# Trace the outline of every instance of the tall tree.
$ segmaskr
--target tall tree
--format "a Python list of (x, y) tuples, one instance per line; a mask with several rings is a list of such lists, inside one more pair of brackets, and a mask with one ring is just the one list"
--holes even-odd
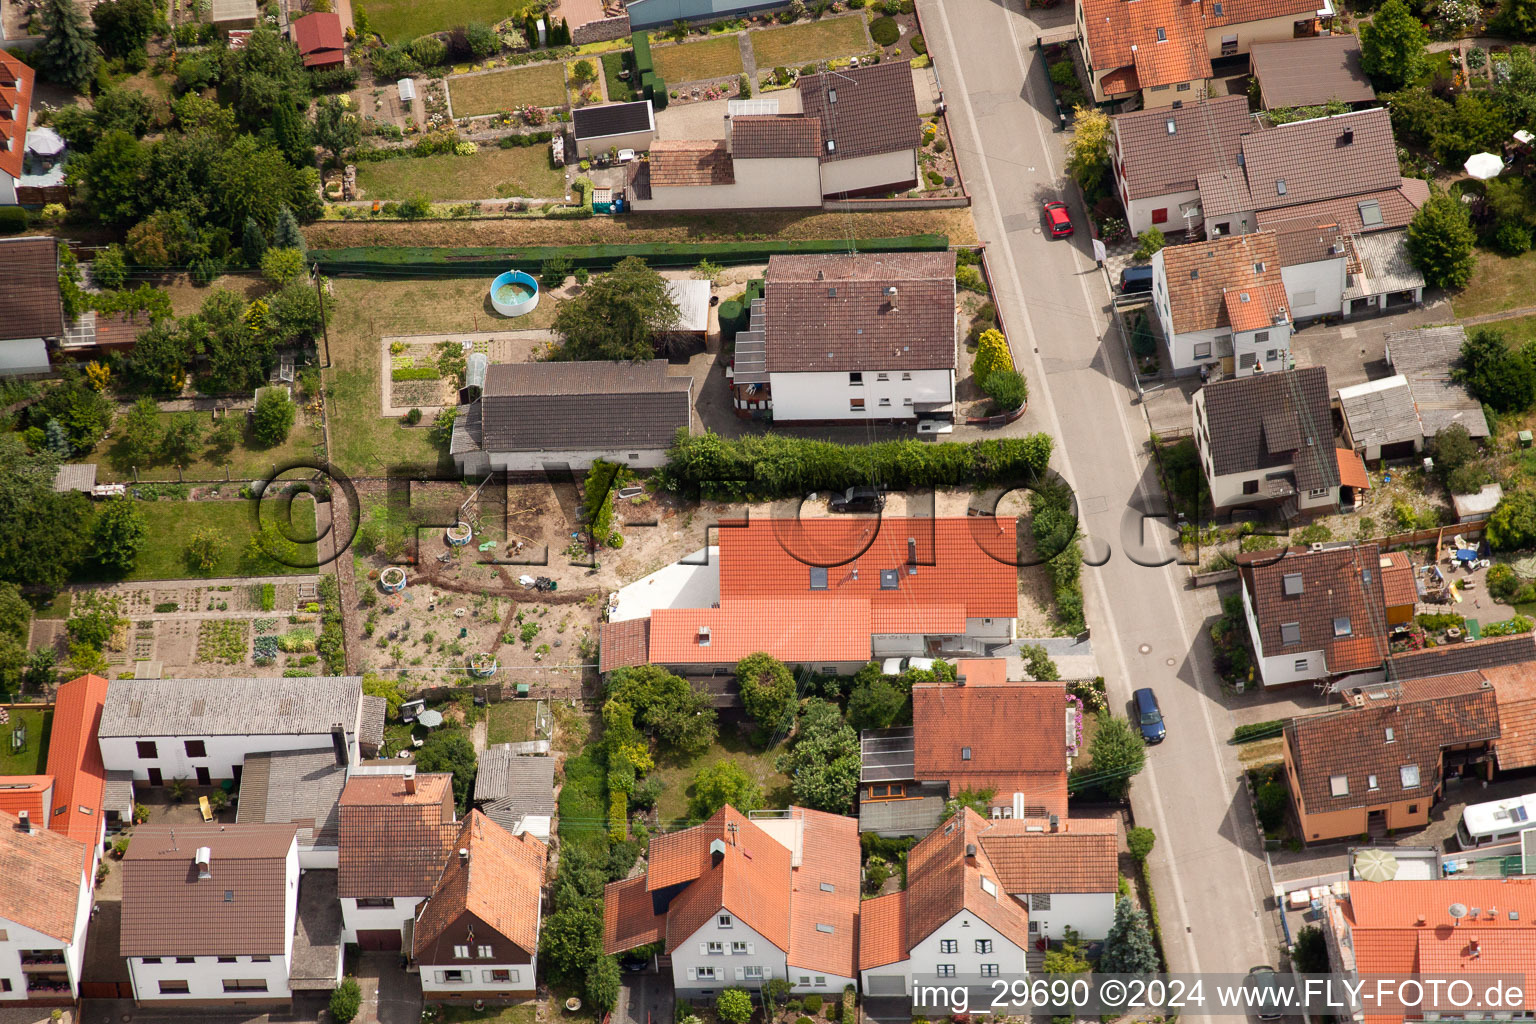
[(845, 721), (836, 705), (819, 698), (813, 698), (803, 702), (796, 733), (789, 751), (777, 759), (775, 768), (792, 778), (792, 791), (796, 803), (832, 813), (847, 813), (852, 807), (860, 777), (860, 746), (858, 734)]
[(1403, 0), (1387, 0), (1375, 12), (1369, 23), (1362, 25), (1360, 31), (1361, 61), (1363, 70), (1390, 90), (1404, 88), (1420, 77), (1427, 65), (1426, 49), (1429, 39), (1424, 26)]
[(753, 778), (733, 760), (721, 760), (699, 769), (694, 775), (692, 782), (693, 793), (689, 806), (690, 816), (698, 820), (707, 819), (727, 804), (744, 814), (761, 808), (763, 799), (761, 788)]
[(165, 432), (159, 422), (159, 408), (154, 399), (146, 396), (138, 400), (125, 416), (118, 431), (113, 453), (123, 469), (146, 466), (159, 455)]
[(273, 29), (261, 21), (242, 49), (226, 51), (224, 81), (233, 93), (235, 111), (249, 131), (259, 131), (269, 125), (274, 114), (283, 105), (296, 109), (308, 100), (310, 93), (309, 82), (296, 46), (278, 35)]
[(272, 243), (274, 247), (296, 250), (302, 254), (307, 253), (307, 246), (298, 221), (293, 212), (288, 206), (283, 206), (278, 212)]
[(87, 203), (97, 216), (108, 223), (126, 225), (139, 218), (145, 207), (146, 176), (149, 166), (149, 151), (131, 132), (113, 131), (105, 134), (90, 152), (70, 163), (69, 177), (83, 185)]
[(1536, 369), (1526, 348), (1511, 348), (1503, 332), (1491, 326), (1480, 326), (1473, 329), (1463, 346), (1457, 375), (1477, 399), (1499, 413), (1522, 413), (1536, 403)]
[(637, 257), (627, 257), (610, 272), (594, 279), (578, 297), (563, 304), (555, 316), (554, 329), (566, 339), (560, 353), (562, 358), (576, 360), (609, 360), (648, 359), (654, 356), (657, 336), (675, 326), (680, 315), (659, 274)]
[[(0, 580), (55, 589), (63, 584), (84, 556), (92, 512), (89, 500), (79, 493), (59, 494), (52, 489), (59, 462), (51, 453), (29, 451), (18, 433), (0, 434)], [(46, 524), (71, 524), (69, 528), (48, 528)]]
[(1078, 106), (1075, 111), (1072, 133), (1065, 141), (1068, 158), (1067, 170), (1083, 190), (1093, 190), (1103, 178), (1109, 168), (1111, 129), (1108, 115), (1096, 107)]
[(795, 681), (787, 667), (767, 653), (757, 652), (743, 659), (736, 665), (736, 676), (745, 709), (758, 725), (759, 742), (768, 743), (788, 729), (796, 695)]
[(1116, 903), (1115, 919), (1107, 936), (1097, 970), (1103, 973), (1143, 974), (1157, 972), (1159, 958), (1149, 930), (1145, 913), (1124, 896), (1120, 896)]
[(1141, 771), (1145, 763), (1145, 744), (1140, 734), (1133, 729), (1127, 720), (1104, 711), (1098, 714), (1098, 728), (1089, 745), (1089, 767), (1085, 780), (1114, 798), (1124, 797), (1129, 791), (1133, 777)]
[(340, 97), (328, 96), (320, 101), (316, 108), (314, 133), (316, 142), (329, 153), (335, 162), (339, 163), (344, 159), (344, 154), (357, 146), (361, 138), (361, 126), (358, 117), (341, 104)]
[(1410, 257), (1431, 287), (1462, 288), (1469, 282), (1477, 262), (1475, 250), (1476, 237), (1465, 206), (1445, 192), (1435, 191), (1415, 215), (1407, 230), (1407, 245)]
[(134, 500), (124, 495), (110, 499), (100, 507), (92, 531), (92, 552), (96, 562), (109, 572), (120, 575), (126, 574), (132, 570), (147, 530), (145, 518)]
[(54, 79), (81, 93), (88, 92), (94, 80), (99, 57), (93, 33), (78, 5), (72, 0), (44, 0), (41, 15), (44, 29), (43, 42), (39, 52), (40, 66)]
[(242, 232), (241, 252), (247, 266), (253, 268), (259, 267), (262, 256), (268, 248), (268, 242), (260, 226), (251, 215), (246, 216)]
[(156, 14), (152, 0), (102, 0), (92, 8), (91, 17), (96, 29), (96, 38), (102, 50), (109, 55), (121, 57), (135, 50), (143, 50), (153, 32)]

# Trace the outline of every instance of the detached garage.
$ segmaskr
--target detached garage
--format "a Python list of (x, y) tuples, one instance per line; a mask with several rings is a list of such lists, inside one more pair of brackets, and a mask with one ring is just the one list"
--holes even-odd
[(584, 158), (613, 149), (648, 150), (656, 135), (653, 107), (650, 99), (626, 103), (618, 103), (576, 108), (573, 112), (573, 131), (578, 155)]

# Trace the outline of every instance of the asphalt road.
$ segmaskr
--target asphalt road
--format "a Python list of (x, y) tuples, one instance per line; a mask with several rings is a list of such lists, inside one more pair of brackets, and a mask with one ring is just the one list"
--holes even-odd
[[(1157, 831), (1152, 871), (1170, 968), (1174, 972), (1240, 972), (1259, 963), (1276, 963), (1273, 927), (1261, 911), (1268, 884), (1237, 762), (1226, 741), (1233, 727), (1210, 666), (1199, 601), (1182, 587), (1183, 568), (1139, 565), (1172, 555), (1158, 522), (1142, 530), (1142, 511), (1155, 511), (1160, 492), (1144, 448), (1148, 430), (1132, 389), (1119, 338), (1109, 332), (1107, 283), (1091, 258), (1082, 208), (1073, 208), (1078, 234), (1072, 240), (1051, 241), (1040, 230), (1039, 203), (1064, 195), (1062, 135), (1056, 133), (1044, 67), (1031, 47), (1040, 30), (1014, 0), (918, 0), (928, 47), (938, 67), (957, 157), (973, 200), (977, 228), (988, 249), (996, 293), (1016, 362), (1031, 384), (1030, 425), (1058, 438), (1057, 468), (1076, 489), (1091, 560), (1103, 564), (1084, 573), (1090, 625), (1112, 699), (1122, 711), (1133, 689), (1150, 684), (1158, 693), (1168, 724), (1168, 740), (1149, 751), (1148, 768), (1134, 783), (1132, 800), (1137, 822)], [(1061, 24), (1070, 12), (1054, 11), (1049, 24)]]

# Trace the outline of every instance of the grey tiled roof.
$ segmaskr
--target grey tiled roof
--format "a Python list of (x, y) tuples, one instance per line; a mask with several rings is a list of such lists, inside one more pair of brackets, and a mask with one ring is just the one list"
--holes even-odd
[(1208, 384), (1204, 389), (1211, 458), (1215, 473), (1220, 476), (1294, 465), (1298, 488), (1305, 490), (1339, 485), (1330, 408), (1330, 394), (1325, 367), (1308, 367), (1303, 369), (1263, 373)]
[(1449, 644), (1391, 655), (1387, 660), (1387, 671), (1390, 679), (1407, 680), (1536, 661), (1536, 636), (1526, 633), (1465, 643)]
[(1373, 101), (1377, 96), (1361, 67), (1359, 40), (1352, 34), (1335, 35), (1252, 44), (1250, 57), (1253, 73), (1260, 83), (1264, 108), (1321, 105), (1336, 100), (1348, 103)]
[(1460, 359), (1462, 346), (1466, 343), (1466, 332), (1460, 324), (1388, 333), (1385, 339), (1388, 363), (1396, 373), (1406, 374), (1423, 369), (1448, 369)]
[(770, 258), (765, 287), (766, 369), (771, 372), (953, 369), (956, 365), (954, 255), (946, 252), (845, 255), (777, 255)]
[(1488, 437), (1490, 432), (1482, 406), (1463, 384), (1453, 378), (1453, 371), (1465, 340), (1465, 332), (1460, 324), (1389, 333), (1386, 338), (1387, 357), (1392, 368), (1407, 378), (1426, 438), (1443, 428), (1459, 422), (1473, 438)]
[(376, 748), (382, 746), (388, 702), (382, 697), (363, 695), (362, 700), (362, 709), (358, 740), (361, 746)]
[(554, 791), (554, 761), (552, 757), (515, 755), (504, 744), (487, 748), (479, 759), (473, 799), (483, 812), (499, 825), (511, 831), (524, 816), (552, 816), (555, 810)]
[(103, 793), (103, 807), (105, 811), (115, 811), (126, 821), (132, 818), (134, 801), (133, 772), (129, 770), (109, 770), (106, 774), (106, 780)]
[(455, 455), (482, 450), (482, 404), (480, 400), (461, 408), (460, 414), (455, 418), (450, 444), (450, 454)]
[(142, 737), (240, 735), (327, 735), (334, 724), (342, 724), (354, 736), (361, 693), (360, 677), (333, 677), (293, 678), (114, 680), (109, 685), (98, 733), (100, 737)]
[(96, 486), (97, 464), (64, 464), (59, 467), (53, 482), (53, 490), (62, 493), (74, 491), (88, 493)]
[(327, 747), (298, 751), (282, 751), (251, 754), (244, 759), (237, 818), (238, 823), (263, 824), (291, 824), (297, 827), (300, 847), (336, 847), (338, 834), (338, 802), (347, 777), (346, 765), (337, 764), (333, 750)]
[(1422, 436), (1422, 430), (1407, 380), (1399, 376), (1356, 388), (1342, 388), (1339, 393), (1341, 408), (1356, 447), (1371, 447), (1418, 439)]
[(1242, 139), (1244, 166), (1255, 209), (1269, 209), (1388, 189), (1398, 186), (1400, 175), (1389, 112), (1384, 107), (1287, 124)]
[[(1178, 109), (1160, 108), (1116, 115), (1112, 120), (1123, 172), (1131, 200), (1194, 189), (1201, 174), (1228, 172), (1242, 175), (1237, 160), (1242, 135), (1262, 127), (1249, 115), (1247, 97), (1227, 96), (1192, 104)], [(1166, 126), (1172, 120), (1175, 130), (1170, 135)]]
[(485, 389), (480, 404), (483, 424), (481, 446), (488, 452), (537, 451), (559, 452), (573, 449), (668, 448), (679, 430), (690, 428), (690, 377), (669, 377), (664, 359), (632, 363), (606, 362), (547, 362), (491, 365), (487, 373)]
[(654, 124), (650, 100), (576, 108), (573, 112), (574, 135), (578, 139), (592, 139), (652, 130)]
[[(920, 125), (910, 61), (888, 61), (876, 65), (800, 77), (798, 87), (804, 115), (821, 120), (820, 158), (823, 163), (871, 155), (917, 149), (920, 143)], [(834, 146), (829, 152), (827, 142)]]

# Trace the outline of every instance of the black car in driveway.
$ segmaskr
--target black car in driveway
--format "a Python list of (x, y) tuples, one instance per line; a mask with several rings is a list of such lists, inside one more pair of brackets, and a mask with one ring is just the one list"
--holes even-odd
[(885, 496), (879, 488), (870, 486), (857, 486), (849, 488), (841, 494), (835, 495), (829, 500), (829, 511), (836, 513), (874, 513), (884, 508)]

